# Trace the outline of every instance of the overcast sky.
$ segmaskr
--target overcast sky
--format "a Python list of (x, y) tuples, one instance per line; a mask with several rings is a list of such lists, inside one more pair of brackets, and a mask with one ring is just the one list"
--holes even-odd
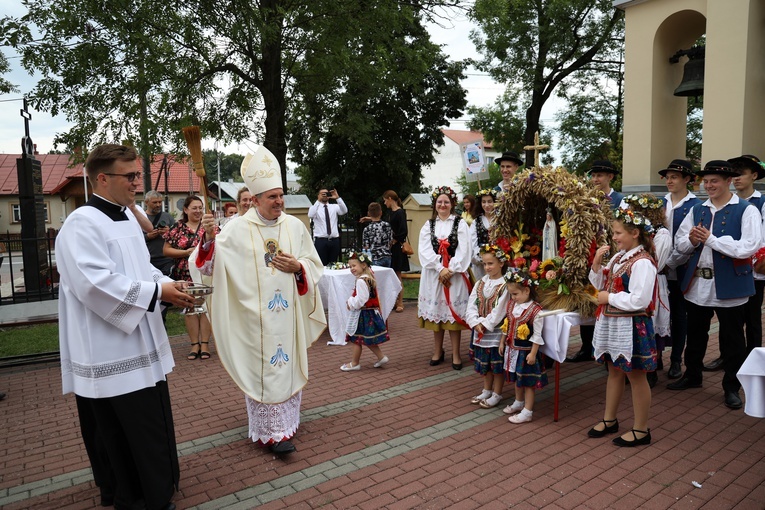
[[(21, 68), (19, 59), (12, 50), (0, 48), (9, 58), (13, 70), (6, 77), (20, 88), (21, 92), (7, 95), (0, 95), (0, 118), (5, 119), (0, 125), (0, 153), (18, 154), (21, 150), (21, 139), (24, 135), (24, 124), (20, 112), (22, 105), (21, 100), (23, 93), (30, 91), (38, 80), (37, 76), (31, 76)], [(435, 43), (443, 45), (445, 52), (454, 60), (460, 60), (474, 56), (475, 48), (468, 38), (472, 26), (463, 16), (442, 22), (439, 26), (431, 24), (429, 30)], [(40, 152), (45, 153), (53, 148), (53, 140), (55, 133), (66, 130), (69, 124), (63, 116), (53, 117), (46, 113), (30, 110), (32, 117), (30, 124), (30, 135)], [(472, 106), (486, 106), (492, 104), (503, 91), (504, 86), (495, 82), (485, 74), (469, 69), (463, 84), (467, 91), (468, 104)], [(4, 0), (0, 15), (21, 15), (25, 9), (15, 2), (9, 2)], [(241, 145), (235, 144), (220, 149), (227, 153), (243, 153), (251, 149), (252, 142)], [(449, 127), (453, 129), (466, 129), (465, 122), (466, 114), (459, 119), (454, 119)], [(552, 108), (549, 104), (543, 111), (543, 121), (553, 118)], [(214, 142), (208, 141), (203, 144), (212, 149)]]

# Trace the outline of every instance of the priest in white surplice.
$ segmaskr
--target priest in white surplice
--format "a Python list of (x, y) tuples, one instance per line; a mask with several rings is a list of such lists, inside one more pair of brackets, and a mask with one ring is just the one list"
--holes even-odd
[(94, 479), (101, 492), (101, 505), (119, 508), (174, 509), (171, 499), (178, 485), (179, 471), (169, 394), (166, 377), (175, 365), (161, 316), (160, 299), (182, 307), (194, 301), (181, 290), (186, 284), (173, 282), (152, 266), (141, 228), (128, 206), (134, 203), (136, 188), (142, 177), (136, 166), (137, 153), (132, 147), (109, 144), (96, 147), (88, 157), (85, 167), (94, 192), (90, 200), (68, 217), (56, 239), (56, 257), (60, 276), (59, 301), (60, 352), (64, 394), (75, 393), (83, 439), (91, 463)]
[(225, 368), (245, 395), (249, 421), (249, 437), (278, 454), (292, 453), (296, 449), (290, 440), (299, 426), (301, 393), (308, 379), (307, 349), (327, 327), (318, 284), (324, 270), (309, 231), (300, 220), (283, 212), (284, 201), (279, 164), (267, 149), (261, 148), (253, 155), (248, 155), (242, 163), (242, 176), (252, 194), (252, 207), (243, 215), (232, 219), (215, 237), (213, 215), (207, 214), (202, 219), (206, 243), (200, 243), (196, 254), (196, 264), (203, 274), (211, 274), (214, 291), (210, 298), (210, 314), (218, 353)]

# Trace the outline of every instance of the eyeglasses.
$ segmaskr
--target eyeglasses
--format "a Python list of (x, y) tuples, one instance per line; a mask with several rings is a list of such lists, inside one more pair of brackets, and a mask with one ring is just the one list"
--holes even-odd
[(132, 182), (137, 178), (141, 177), (143, 174), (143, 172), (135, 172), (122, 174), (118, 173), (109, 173), (103, 172), (104, 175), (113, 176), (119, 176), (124, 177), (126, 178), (128, 182)]

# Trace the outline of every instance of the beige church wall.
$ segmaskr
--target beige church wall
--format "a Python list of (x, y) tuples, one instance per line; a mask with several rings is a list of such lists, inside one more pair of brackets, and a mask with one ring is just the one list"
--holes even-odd
[[(737, 0), (733, 2), (710, 1), (707, 39), (716, 41), (714, 45), (707, 45), (706, 58), (704, 121), (703, 127), (704, 139), (702, 158), (705, 162), (712, 159), (726, 159), (749, 152), (764, 158), (765, 142), (765, 2), (761, 0)], [(706, 100), (713, 97), (721, 100)]]
[(688, 49), (705, 30), (706, 0), (662, 0), (636, 4), (626, 9), (625, 96), (625, 111), (623, 169), (623, 190), (628, 192), (653, 190), (660, 191), (665, 189), (657, 172), (674, 158), (685, 158), (687, 98), (674, 96), (673, 92), (682, 79), (685, 57), (677, 64), (669, 64), (669, 58), (681, 49)]
[(626, 18), (624, 159), (623, 191), (664, 190), (656, 171), (675, 158), (685, 158), (687, 98), (673, 96), (673, 92), (682, 79), (686, 56), (677, 64), (669, 64), (668, 60), (677, 50), (690, 48), (699, 36), (706, 33), (702, 165), (711, 159), (726, 159), (745, 153), (751, 153), (762, 157), (765, 152), (765, 22), (765, 0), (641, 0), (631, 1), (615, 0), (614, 5), (624, 9)]

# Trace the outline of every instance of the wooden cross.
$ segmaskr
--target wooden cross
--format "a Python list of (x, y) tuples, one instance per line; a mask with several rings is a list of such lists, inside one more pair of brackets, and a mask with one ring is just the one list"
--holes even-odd
[(534, 138), (534, 145), (524, 146), (522, 150), (534, 150), (534, 165), (536, 168), (540, 168), (540, 157), (539, 153), (544, 149), (548, 149), (551, 147), (548, 145), (540, 145), (539, 138), (539, 131), (536, 131)]

